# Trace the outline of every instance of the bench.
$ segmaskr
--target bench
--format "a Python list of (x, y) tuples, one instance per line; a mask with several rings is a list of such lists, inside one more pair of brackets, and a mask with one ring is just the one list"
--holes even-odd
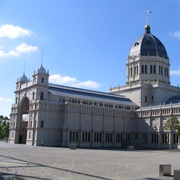
[(69, 147), (70, 149), (75, 150), (76, 148), (76, 144), (70, 144)]

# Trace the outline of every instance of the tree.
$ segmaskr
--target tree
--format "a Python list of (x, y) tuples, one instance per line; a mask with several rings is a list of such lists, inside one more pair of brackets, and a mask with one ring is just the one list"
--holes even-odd
[(0, 115), (0, 139), (3, 139), (8, 137), (9, 133), (9, 120), (7, 116), (3, 117), (5, 116)]
[(165, 130), (169, 130), (170, 132), (170, 137), (169, 150), (171, 150), (172, 144), (172, 137), (173, 131), (176, 131), (177, 135), (180, 136), (180, 123), (176, 117), (169, 117), (165, 124), (164, 123), (164, 128)]

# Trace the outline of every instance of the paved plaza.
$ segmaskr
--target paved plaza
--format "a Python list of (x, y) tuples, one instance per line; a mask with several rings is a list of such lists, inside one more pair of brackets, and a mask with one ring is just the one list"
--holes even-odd
[[(80, 179), (89, 180), (93, 179), (110, 180), (121, 180), (131, 179), (136, 180), (149, 179), (158, 179), (159, 173), (159, 164), (172, 164), (172, 174), (175, 169), (180, 169), (180, 151), (176, 150), (171, 151), (171, 153), (167, 150), (134, 150), (106, 149), (80, 149), (72, 150), (68, 148), (39, 147), (24, 145), (14, 144), (10, 144), (0, 141), (0, 180), (9, 174), (13, 174), (14, 179), (30, 179), (65, 180)], [(173, 179), (173, 177), (164, 177), (160, 179)]]

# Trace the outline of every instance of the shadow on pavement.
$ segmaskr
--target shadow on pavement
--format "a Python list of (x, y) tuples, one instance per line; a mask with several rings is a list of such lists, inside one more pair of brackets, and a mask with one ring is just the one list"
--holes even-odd
[[(8, 157), (6, 156), (0, 155), (0, 157), (6, 158), (9, 160), (7, 161), (12, 160), (23, 162), (26, 166), (9, 166), (8, 169), (19, 168), (23, 168), (27, 167), (28, 168), (35, 167), (39, 168), (37, 167), (44, 167), (56, 170), (64, 171), (65, 172), (72, 173), (85, 176), (89, 177), (94, 178), (105, 180), (113, 180), (111, 179), (99, 176), (97, 176), (89, 174), (76, 171), (60, 168), (50, 166), (37, 163), (32, 162), (30, 161), (26, 161), (12, 157)], [(23, 176), (24, 179), (25, 178), (44, 179), (46, 178), (42, 178), (30, 176)], [(0, 180), (7, 180), (5, 179), (1, 179), (2, 175), (7, 175), (5, 174), (0, 173)], [(10, 180), (22, 180), (20, 179), (7, 179)], [(0, 167), (1, 168), (7, 168), (5, 167)], [(19, 178), (23, 177), (22, 176), (20, 177), (19, 175)], [(10, 175), (9, 173), (8, 175)], [(11, 175), (13, 175), (12, 173)], [(18, 176), (17, 174), (16, 176)]]

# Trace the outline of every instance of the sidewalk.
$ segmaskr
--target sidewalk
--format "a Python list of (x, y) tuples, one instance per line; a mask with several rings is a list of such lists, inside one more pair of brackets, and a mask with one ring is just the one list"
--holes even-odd
[(61, 180), (72, 180), (77, 179), (88, 180), (92, 179), (111, 180), (131, 180), (129, 179), (138, 180), (143, 180), (141, 179), (150, 180), (172, 180), (174, 177), (159, 177), (159, 164), (171, 164), (172, 170), (172, 175), (174, 170), (175, 169), (180, 169), (180, 163), (179, 159), (180, 155), (180, 152), (174, 149), (170, 154), (168, 150), (151, 150), (138, 150), (131, 151), (114, 149), (105, 149), (101, 150), (97, 149), (81, 149), (71, 150), (67, 148), (40, 147), (24, 145), (14, 144), (10, 144), (0, 141), (0, 180), (5, 174), (9, 174), (16, 175), (16, 177), (22, 177), (25, 179), (32, 179)]

